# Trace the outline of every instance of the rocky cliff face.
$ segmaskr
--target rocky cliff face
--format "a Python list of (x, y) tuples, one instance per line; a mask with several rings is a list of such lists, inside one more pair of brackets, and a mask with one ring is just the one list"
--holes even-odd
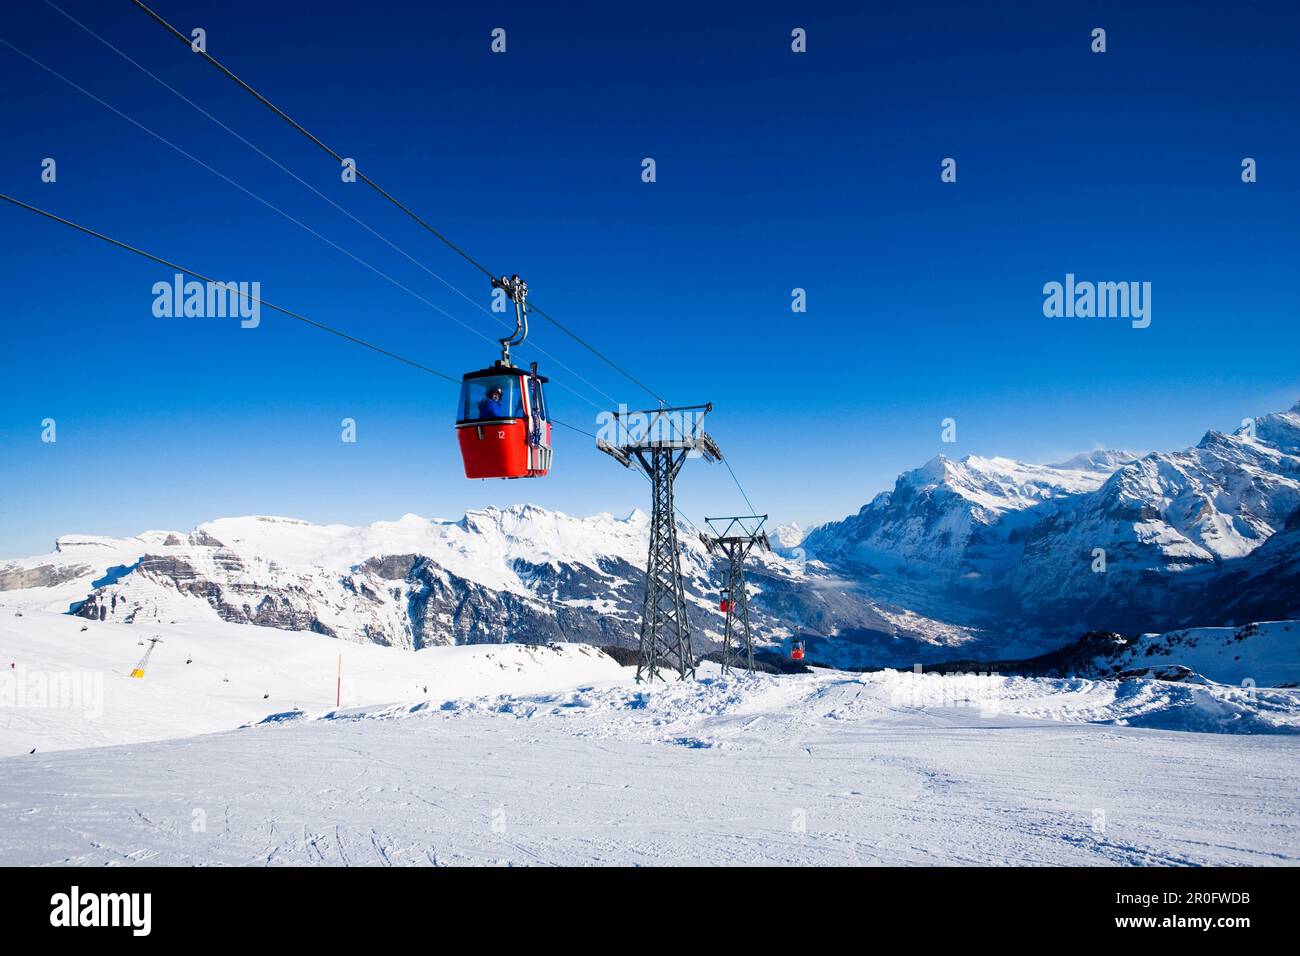
[(0, 569), (0, 591), (12, 591), (30, 588), (48, 588), (84, 577), (92, 571), (89, 565), (75, 564), (63, 566), (52, 564), (44, 564), (29, 568)]

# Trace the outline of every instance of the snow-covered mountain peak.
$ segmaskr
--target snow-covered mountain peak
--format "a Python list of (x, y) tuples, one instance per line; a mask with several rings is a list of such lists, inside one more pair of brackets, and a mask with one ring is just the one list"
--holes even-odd
[(959, 463), (970, 470), (986, 473), (994, 473), (1003, 474), (1013, 471), (1022, 464), (1016, 460), (1000, 456), (988, 457), (970, 454), (963, 457)]
[(195, 528), (195, 532), (211, 531), (212, 527), (220, 523), (225, 527), (243, 526), (256, 527), (260, 525), (281, 526), (289, 526), (301, 528), (311, 527), (311, 522), (301, 519), (282, 516), (262, 515), (249, 515), (219, 519), (215, 521), (202, 523)]
[(1300, 457), (1300, 402), (1297, 406), (1288, 411), (1269, 414), (1260, 418), (1255, 421), (1255, 439), (1269, 445), (1288, 455)]
[[(853, 516), (812, 530), (803, 542), (808, 554), (850, 575), (866, 567), (870, 584), (886, 594), (905, 594), (916, 610), (940, 617), (954, 600), (1023, 622), (1036, 620), (1079, 630), (1190, 623), (1224, 623), (1241, 617), (1225, 608), (1241, 606), (1244, 594), (1260, 594), (1245, 613), (1294, 617), (1295, 589), (1289, 585), (1300, 567), (1300, 517), (1300, 408), (1255, 418), (1231, 435), (1212, 430), (1191, 449), (1145, 454), (1100, 449), (1051, 465), (1031, 465), (999, 457), (968, 456), (957, 461), (940, 456), (900, 476), (892, 492), (879, 495)], [(1206, 590), (1211, 578), (1225, 582), (1221, 592)], [(1105, 574), (1097, 570), (1098, 554), (1106, 555)]]
[(169, 532), (150, 531), (138, 536), (120, 538), (109, 536), (74, 534), (57, 536), (55, 543), (55, 553), (74, 554), (80, 552), (117, 551), (147, 544), (162, 544)]
[(1209, 429), (1198, 442), (1196, 448), (1210, 448), (1214, 446), (1220, 446), (1227, 445), (1243, 436), (1238, 434), (1230, 435), (1215, 429)]
[(803, 540), (806, 533), (796, 521), (780, 525), (773, 529), (768, 531), (768, 537), (774, 549), (779, 550), (796, 548)]
[(955, 461), (940, 454), (919, 468), (900, 475), (892, 499), (895, 503), (919, 494), (929, 497), (938, 492), (950, 493), (989, 515), (1024, 509), (1056, 497), (1087, 492), (1099, 488), (1112, 471), (1091, 462), (1075, 467), (1031, 464), (1000, 456), (986, 457), (972, 454)]
[(953, 461), (946, 456), (941, 454), (935, 456), (919, 467), (900, 475), (899, 481), (907, 480), (909, 484), (919, 487), (938, 484), (943, 481), (948, 474)]
[(1052, 465), (1053, 468), (1064, 470), (1090, 470), (1112, 474), (1121, 467), (1143, 457), (1145, 453), (1129, 450), (1101, 448), (1078, 454), (1066, 460)]
[(922, 565), (934, 565), (968, 580), (982, 580), (994, 566), (1013, 562), (1020, 546), (1003, 547), (1016, 533), (1008, 519), (1013, 515), (1020, 524), (1101, 487), (1111, 473), (1094, 460), (1075, 468), (1027, 463), (1004, 457), (968, 455), (956, 461), (940, 454), (919, 468), (900, 475), (892, 492), (882, 494), (845, 521), (816, 527), (803, 540), (809, 554), (832, 561), (840, 557), (876, 568), (898, 569), (905, 574)]

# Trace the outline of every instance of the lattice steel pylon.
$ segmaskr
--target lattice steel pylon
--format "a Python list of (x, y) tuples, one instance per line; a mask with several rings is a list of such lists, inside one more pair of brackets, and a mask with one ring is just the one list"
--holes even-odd
[(660, 667), (675, 669), (680, 680), (695, 676), (696, 669), (681, 571), (674, 496), (674, 480), (688, 457), (699, 456), (714, 462), (722, 460), (721, 450), (701, 425), (712, 404), (630, 412), (623, 406), (602, 424), (602, 432), (612, 431), (613, 442), (598, 436), (597, 447), (628, 468), (638, 468), (649, 478), (652, 488), (650, 531), (636, 681), (662, 679)]
[(722, 608), (725, 614), (722, 668), (723, 674), (729, 674), (735, 662), (733, 644), (737, 639), (738, 632), (743, 637), (745, 652), (745, 667), (752, 672), (754, 668), (752, 635), (749, 618), (748, 594), (744, 568), (745, 560), (754, 546), (759, 543), (770, 551), (770, 543), (762, 529), (768, 515), (745, 515), (704, 519), (713, 536), (701, 534), (701, 539), (711, 553), (721, 552), (728, 559), (728, 573)]

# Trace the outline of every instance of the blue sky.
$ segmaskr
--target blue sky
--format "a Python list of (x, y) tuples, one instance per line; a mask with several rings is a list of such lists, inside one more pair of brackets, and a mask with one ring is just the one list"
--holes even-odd
[[(495, 270), (523, 274), (536, 302), (676, 403), (713, 402), (712, 431), (758, 509), (806, 524), (843, 516), (932, 455), (996, 454), (1048, 462), (1090, 447), (1175, 448), (1300, 398), (1300, 327), (1296, 297), (1300, 16), (1293, 4), (908, 4), (893, 10), (787, 4), (563, 5), (550, 14), (538, 4), (307, 4), (156, 0), (155, 9), (184, 29), (202, 25), (213, 53)], [(0, 208), (0, 284), (7, 310), (0, 332), (0, 556), (37, 553), (64, 532), (123, 534), (254, 512), (351, 523), (527, 501), (579, 514), (647, 506), (646, 483), (562, 430), (552, 476), (540, 481), (466, 482), (452, 431), (456, 388), (269, 313), (254, 331), (223, 319), (155, 319), (151, 286), (168, 271), (13, 208)], [(223, 279), (261, 282), (264, 296), (454, 375), (492, 361), (490, 344), (18, 55), (0, 45), (1, 190)], [(486, 316), (41, 1), (6, 5), (0, 36), (492, 339), (501, 333)], [(63, 8), (472, 298), (488, 304), (487, 280), (361, 184), (343, 184), (334, 163), (126, 3), (70, 1)], [(612, 399), (643, 408), (649, 397), (542, 321), (523, 351), (553, 377), (552, 412), (587, 429)], [(1043, 317), (1041, 287), (1065, 277), (1152, 283), (1152, 324)], [(679, 481), (679, 504), (692, 519), (745, 510), (726, 469), (692, 461)], [(507, 29), (507, 54), (489, 53), (490, 30)], [(789, 52), (794, 26), (808, 30), (808, 53)], [(1107, 53), (1090, 53), (1090, 30), (1107, 29)], [(1257, 159), (1259, 182), (1241, 183), (1240, 161)], [(940, 183), (942, 158), (957, 159), (957, 183)], [(40, 182), (42, 158), (58, 160), (57, 183)], [(807, 289), (808, 312), (790, 312), (792, 288)], [(339, 441), (342, 418), (357, 420), (358, 442)], [(657, 160), (657, 183), (641, 182), (642, 158)], [(57, 420), (58, 442), (40, 442), (44, 418)], [(958, 421), (956, 444), (940, 442), (946, 417)]]

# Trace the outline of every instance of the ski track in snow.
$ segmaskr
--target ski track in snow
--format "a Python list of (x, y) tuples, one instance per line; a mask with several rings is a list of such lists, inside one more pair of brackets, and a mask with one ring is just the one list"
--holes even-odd
[(1241, 715), (1199, 698), (1212, 690), (1157, 682), (1035, 681), (998, 678), (975, 706), (963, 704), (952, 679), (905, 674), (717, 677), (645, 688), (625, 681), (531, 695), (465, 698), (333, 712), (186, 739), (10, 758), (0, 761), (0, 861), (6, 864), (165, 865), (949, 864), (1096, 865), (1296, 864), (1300, 859), (1300, 738), (1287, 721), (1269, 725), (1274, 733), (1203, 733), (1084, 722), (1148, 720), (1205, 729), (1211, 716), (1233, 730)]

